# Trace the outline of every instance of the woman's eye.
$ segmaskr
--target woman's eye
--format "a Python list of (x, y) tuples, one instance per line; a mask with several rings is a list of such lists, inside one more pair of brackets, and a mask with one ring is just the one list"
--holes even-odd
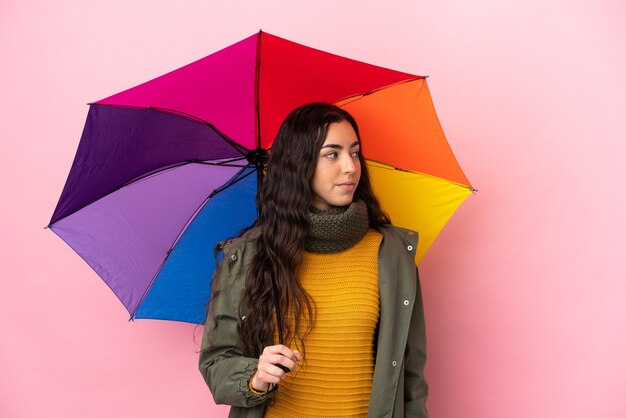
[(337, 154), (336, 152), (332, 152), (327, 154), (326, 153), (325, 158), (333, 159), (336, 158)]
[(359, 156), (359, 151), (357, 150), (358, 151), (353, 151), (351, 154), (352, 157), (354, 158), (358, 158)]

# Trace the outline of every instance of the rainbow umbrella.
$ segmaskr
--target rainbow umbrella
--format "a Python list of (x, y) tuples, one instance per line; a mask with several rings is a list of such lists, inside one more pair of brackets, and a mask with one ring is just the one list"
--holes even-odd
[(255, 196), (268, 151), (283, 119), (296, 106), (315, 101), (335, 102), (354, 115), (361, 129), (362, 145), (374, 187), (384, 208), (396, 225), (420, 231), (416, 262), (420, 261), (448, 219), (473, 189), (458, 164), (446, 140), (433, 107), (425, 77), (390, 70), (317, 50), (261, 32), (204, 58), (152, 80), (91, 104), (78, 150), (49, 227), (70, 246), (96, 271), (129, 311), (131, 318), (149, 318), (204, 323), (210, 292), (210, 282), (215, 266), (213, 251), (215, 243), (236, 234), (256, 219)]

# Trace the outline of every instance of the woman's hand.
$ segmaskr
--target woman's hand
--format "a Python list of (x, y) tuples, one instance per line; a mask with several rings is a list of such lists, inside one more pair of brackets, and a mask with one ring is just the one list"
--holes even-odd
[(284, 345), (275, 345), (265, 347), (260, 357), (256, 372), (253, 376), (250, 383), (252, 388), (256, 391), (263, 392), (267, 392), (271, 389), (272, 385), (280, 383), (284, 378), (286, 374), (284, 370), (277, 366), (279, 364), (285, 367), (291, 371), (295, 369), (296, 364), (303, 360), (302, 354), (296, 350), (293, 351)]

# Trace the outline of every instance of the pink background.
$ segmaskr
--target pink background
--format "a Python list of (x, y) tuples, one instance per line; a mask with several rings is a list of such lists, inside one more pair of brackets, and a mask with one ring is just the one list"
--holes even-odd
[(421, 268), (429, 342), (430, 412), (435, 418), (623, 417), (626, 410), (626, 293), (624, 244), (626, 117), (626, 4), (623, 0), (427, 1), (313, 1), (310, 6), (290, 1), (68, 1), (1, 1), (0, 6), (0, 109), (2, 205), (0, 320), (0, 417), (173, 417), (226, 416), (227, 408), (215, 406), (196, 367), (199, 329), (187, 324), (153, 321), (127, 322), (128, 314), (107, 287), (70, 248), (43, 226), (47, 224), (69, 171), (87, 112), (86, 102), (102, 98), (214, 52), (260, 30), (346, 56), (408, 72), (430, 75), (429, 83), (443, 127), (468, 177), (480, 191), (462, 206), (432, 248)]

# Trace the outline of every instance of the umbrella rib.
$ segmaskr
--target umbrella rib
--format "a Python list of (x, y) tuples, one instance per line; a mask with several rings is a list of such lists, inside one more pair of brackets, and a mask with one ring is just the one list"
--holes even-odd
[[(228, 163), (236, 160), (212, 163), (207, 161), (195, 160), (190, 160), (173, 164), (150, 171), (116, 186), (115, 189), (84, 204), (75, 210), (54, 222), (55, 223), (72, 215), (100, 200), (123, 188), (147, 179), (148, 178), (161, 174), (169, 170), (189, 164), (198, 164), (215, 166), (236, 167), (244, 168), (248, 166), (248, 164), (245, 165), (233, 164)], [(54, 224), (50, 224), (45, 228), (49, 228)]]
[(428, 78), (428, 76), (417, 76), (414, 78), (412, 78), (387, 85), (378, 88), (364, 93), (360, 93), (347, 96), (335, 101), (335, 103), (342, 102), (346, 100), (353, 99), (348, 102), (342, 104), (341, 106), (344, 106), (355, 101), (359, 100), (364, 97), (388, 88), (392, 86), (398, 85)]
[[(125, 309), (130, 313), (130, 311), (126, 305), (123, 300), (113, 288), (96, 269), (84, 256), (77, 252), (76, 253), (96, 274), (96, 275), (102, 279), (102, 281), (117, 298)], [(48, 226), (49, 229), (66, 244), (71, 248), (73, 248), (71, 244), (61, 235), (56, 231)]]
[(444, 180), (450, 183), (469, 190), (473, 193), (479, 192), (478, 190), (472, 187), (447, 179), (422, 172), (412, 170), (404, 169), (397, 167), (375, 160), (366, 158), (366, 162), (371, 162), (376, 164), (372, 166), (378, 169), (394, 171), (399, 171), (407, 173), (420, 175), (432, 178)]
[(117, 189), (128, 186), (153, 176), (169, 170), (175, 168), (189, 164), (196, 164), (214, 166), (235, 167), (239, 167), (243, 168), (247, 166), (247, 165), (232, 164), (232, 162), (239, 161), (243, 160), (245, 158), (238, 158), (234, 159), (217, 162), (204, 161), (195, 159), (189, 160), (183, 162), (171, 164), (171, 165), (162, 167), (158, 169), (145, 173), (139, 176), (125, 182), (118, 186)]
[(262, 30), (260, 30), (257, 38), (256, 59), (255, 84), (255, 102), (256, 124), (256, 132), (257, 148), (260, 149), (261, 147), (261, 138), (260, 97), (260, 84), (261, 48), (262, 44), (261, 40), (262, 36)]
[[(232, 186), (254, 173), (257, 170), (250, 170), (249, 172), (239, 177), (235, 176), (230, 180), (222, 186), (216, 189), (210, 194), (208, 198), (210, 198), (214, 196), (218, 193), (226, 189), (227, 188)], [(248, 165), (243, 168), (253, 168), (253, 166), (252, 165)], [(241, 173), (243, 170), (239, 172)]]
[[(167, 252), (163, 260), (153, 276), (150, 282), (149, 286), (147, 286), (139, 302), (136, 306), (129, 319), (130, 320), (134, 320), (137, 311), (144, 301), (146, 297), (163, 268), (166, 262), (173, 250), (180, 240), (196, 216), (215, 195), (229, 187), (234, 185), (254, 173), (256, 171), (250, 169), (248, 173), (241, 175), (245, 170), (241, 170), (226, 183), (222, 186), (213, 190), (210, 195), (206, 197), (191, 215), (174, 240)], [(245, 166), (248, 167), (253, 167), (251, 166)]]
[(215, 132), (228, 144), (233, 148), (244, 156), (248, 153), (248, 149), (238, 144), (234, 141), (229, 138), (222, 132), (218, 129), (214, 125), (207, 121), (194, 115), (189, 114), (185, 112), (164, 108), (159, 108), (155, 107), (150, 109), (172, 113), (176, 115), (182, 115), (183, 117), (187, 117), (193, 120), (199, 121), (207, 126)]
[(200, 164), (201, 164), (217, 166), (223, 166), (242, 167), (246, 167), (248, 164), (242, 166), (234, 164), (230, 164), (234, 162), (246, 160), (246, 159), (245, 155), (241, 157), (237, 157), (230, 159), (224, 160), (217, 162), (199, 161), (195, 161)]
[(100, 106), (107, 106), (136, 109), (152, 110), (193, 121), (207, 126), (215, 132), (218, 136), (239, 153), (245, 156), (249, 150), (231, 139), (209, 122), (197, 116), (181, 111), (166, 108), (151, 106), (146, 107), (142, 106), (124, 105), (110, 104), (88, 103), (91, 106), (95, 105)]

